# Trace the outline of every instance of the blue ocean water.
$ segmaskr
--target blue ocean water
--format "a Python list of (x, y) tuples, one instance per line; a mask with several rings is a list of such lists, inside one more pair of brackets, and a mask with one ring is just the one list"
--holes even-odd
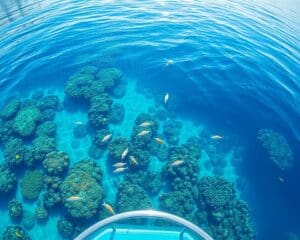
[[(82, 106), (71, 100), (66, 101), (64, 89), (70, 76), (85, 66), (105, 67), (114, 66), (123, 71), (123, 80), (126, 85), (126, 96), (112, 100), (125, 106), (125, 117), (121, 123), (109, 126), (114, 135), (130, 138), (135, 119), (142, 113), (158, 109), (172, 120), (176, 119), (182, 126), (178, 144), (185, 143), (188, 138), (202, 136), (202, 141), (212, 141), (207, 145), (203, 145), (200, 163), (200, 176), (221, 175), (226, 179), (233, 182), (238, 189), (239, 197), (248, 202), (251, 221), (259, 239), (284, 239), (285, 235), (300, 239), (300, 190), (299, 186), (300, 96), (299, 76), (300, 72), (300, 14), (295, 1), (205, 1), (184, 0), (180, 1), (75, 1), (1, 1), (0, 30), (0, 84), (2, 105), (13, 99), (27, 99), (39, 89), (47, 95), (57, 95), (64, 108), (56, 113), (55, 120), (57, 127), (57, 149), (66, 152), (71, 160), (71, 165), (89, 156), (88, 150), (92, 142), (92, 133), (80, 139), (74, 139), (73, 129), (76, 122), (88, 123), (87, 106)], [(275, 130), (286, 139), (293, 153), (294, 159), (292, 168), (283, 171), (269, 158), (257, 137), (258, 130), (263, 128)], [(103, 185), (107, 201), (115, 203), (117, 190), (114, 184), (119, 177), (113, 174), (105, 153), (97, 161), (103, 171)], [(46, 224), (37, 225), (28, 232), (32, 239), (39, 239), (47, 229), (49, 239), (59, 239), (55, 223), (60, 214), (54, 210)], [(212, 168), (207, 147), (214, 144), (223, 161), (219, 168)], [(1, 202), (0, 217), (6, 223), (0, 226), (0, 234), (11, 222), (7, 210), (8, 199), (3, 198)], [(162, 171), (166, 163), (152, 156), (148, 169)], [(24, 201), (24, 208), (35, 210), (36, 203)], [(225, 138), (220, 141), (213, 141), (209, 138), (215, 134)], [(159, 208), (158, 196), (151, 199), (155, 208)], [(168, 105), (164, 104), (164, 97), (167, 92), (170, 96)], [(5, 163), (2, 145), (0, 162)], [(16, 192), (16, 198), (22, 199), (19, 187)], [(23, 176), (22, 169), (19, 178)]]

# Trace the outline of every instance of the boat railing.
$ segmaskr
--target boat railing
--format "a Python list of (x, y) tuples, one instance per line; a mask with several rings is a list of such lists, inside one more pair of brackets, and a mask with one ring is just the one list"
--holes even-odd
[(153, 218), (168, 221), (176, 224), (182, 227), (182, 229), (179, 235), (179, 239), (183, 239), (183, 235), (187, 230), (191, 232), (201, 239), (206, 240), (212, 240), (214, 239), (210, 236), (202, 229), (196, 225), (182, 218), (172, 214), (164, 212), (152, 210), (139, 210), (137, 211), (131, 211), (118, 214), (112, 216), (102, 220), (96, 223), (87, 229), (74, 239), (77, 240), (85, 240), (96, 232), (100, 229), (110, 227), (113, 233), (115, 233), (117, 229), (116, 223), (121, 221), (139, 218)]

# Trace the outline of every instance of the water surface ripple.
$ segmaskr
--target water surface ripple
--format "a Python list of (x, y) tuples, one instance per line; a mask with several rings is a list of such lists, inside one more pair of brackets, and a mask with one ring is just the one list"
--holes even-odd
[[(63, 87), (67, 78), (77, 67), (97, 61), (105, 55), (116, 56), (123, 69), (138, 78), (141, 84), (156, 92), (170, 91), (177, 99), (178, 109), (184, 110), (187, 115), (195, 116), (212, 124), (220, 125), (220, 118), (224, 125), (244, 138), (246, 142), (255, 137), (258, 128), (265, 127), (280, 129), (287, 136), (299, 160), (300, 122), (300, 30), (299, 9), (296, 1), (225, 1), (196, 1), (192, 0), (170, 1), (136, 1), (109, 1), (49, 0), (32, 2), (18, 0), (18, 4), (2, 2), (2, 11), (0, 17), (0, 80), (1, 96), (9, 97), (15, 91), (24, 92), (31, 84), (36, 85), (42, 84), (46, 81)], [(169, 58), (175, 62), (171, 68), (166, 69), (164, 65)], [(299, 167), (297, 162), (295, 172)]]

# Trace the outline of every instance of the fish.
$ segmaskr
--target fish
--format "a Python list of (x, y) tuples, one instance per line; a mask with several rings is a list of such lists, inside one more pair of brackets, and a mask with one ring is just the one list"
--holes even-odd
[(170, 166), (178, 166), (184, 163), (184, 160), (176, 160), (170, 164), (172, 165)]
[(115, 213), (112, 206), (104, 202), (103, 202), (102, 206), (108, 211), (111, 213), (113, 214), (111, 215), (115, 215)]
[(18, 154), (17, 153), (15, 157), (17, 160), (20, 159), (20, 155)]
[(122, 152), (121, 159), (124, 159), (127, 155), (129, 151), (129, 148), (127, 148)]
[(219, 140), (223, 139), (223, 137), (219, 135), (212, 135), (210, 138), (214, 140)]
[(81, 197), (77, 196), (73, 195), (75, 196), (71, 196), (66, 199), (66, 201), (77, 201), (83, 199)]
[(22, 233), (21, 235), (18, 231), (16, 232), (15, 233), (16, 237), (21, 238), (22, 237)]
[(164, 144), (164, 142), (161, 138), (155, 137), (154, 139), (157, 143), (162, 144)]
[(284, 182), (286, 181), (281, 177), (278, 177), (279, 181)]
[(169, 98), (169, 93), (165, 93), (167, 94), (164, 96), (164, 103), (166, 104), (168, 102)]
[(118, 167), (123, 167), (127, 165), (127, 163), (123, 162), (118, 162), (114, 164), (113, 167), (120, 168)]
[(153, 122), (149, 121), (146, 121), (142, 123), (138, 126), (143, 127), (147, 127), (153, 125)]
[(130, 155), (130, 162), (134, 165), (138, 165), (138, 162), (134, 156)]
[(81, 121), (76, 121), (75, 124), (78, 125), (82, 125), (85, 124)]
[(119, 173), (123, 172), (129, 168), (127, 167), (118, 167), (120, 168), (116, 168), (113, 172), (114, 173)]
[(102, 138), (101, 143), (107, 142), (110, 138), (111, 138), (112, 134), (108, 134), (106, 135)]
[(138, 136), (143, 136), (149, 133), (151, 131), (147, 130), (143, 130), (136, 135)]
[(166, 66), (169, 66), (174, 64), (174, 60), (170, 59), (169, 58), (166, 62)]

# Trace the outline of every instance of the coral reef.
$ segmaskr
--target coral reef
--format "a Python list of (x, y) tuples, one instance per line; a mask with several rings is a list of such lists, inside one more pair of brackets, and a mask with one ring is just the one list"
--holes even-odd
[(87, 67), (81, 69), (76, 73), (74, 74), (69, 78), (65, 87), (65, 92), (67, 96), (74, 98), (82, 98), (88, 100), (89, 100), (93, 97), (98, 95), (104, 92), (104, 87), (102, 82), (95, 78), (95, 75), (97, 71), (97, 68), (90, 66), (89, 67), (90, 70), (86, 71)]
[(23, 214), (23, 206), (21, 202), (15, 199), (14, 199), (10, 201), (9, 200), (8, 207), (8, 212), (10, 217), (14, 219), (18, 219), (22, 218)]
[(138, 163), (137, 165), (130, 163), (130, 167), (134, 169), (138, 169), (143, 168), (143, 169), (147, 168), (150, 162), (150, 155), (149, 151), (144, 150), (137, 148), (133, 147), (135, 148), (131, 148), (130, 155), (131, 156), (132, 156), (136, 159)]
[(236, 199), (235, 190), (233, 184), (219, 177), (202, 177), (199, 181), (198, 185), (198, 190), (195, 195), (195, 199), (198, 207), (198, 211), (195, 215), (199, 222), (206, 225), (209, 228), (207, 229), (215, 239), (254, 239), (254, 234), (249, 219), (249, 213), (247, 205), (243, 202)]
[(47, 109), (43, 111), (42, 110), (41, 116), (39, 120), (41, 122), (49, 121), (53, 121), (55, 117), (55, 110), (51, 109)]
[(149, 197), (145, 191), (142, 187), (136, 184), (133, 184), (126, 181), (122, 183), (118, 189), (117, 202), (117, 207), (119, 212), (123, 212), (142, 209), (147, 209), (151, 208), (151, 203)]
[(56, 143), (54, 138), (52, 138), (45, 136), (39, 136), (33, 140), (32, 143), (32, 151), (33, 155), (32, 160), (34, 162), (42, 162), (45, 158), (47, 154), (52, 152), (55, 151), (56, 147)]
[(125, 116), (125, 109), (123, 105), (121, 104), (115, 103), (117, 104), (113, 104), (111, 108), (111, 111), (110, 111), (108, 116), (109, 120), (110, 123), (117, 124), (122, 122)]
[(103, 190), (97, 181), (100, 177), (99, 172), (94, 174), (94, 164), (91, 164), (92, 160), (87, 160), (81, 162), (77, 165), (70, 169), (69, 173), (62, 183), (61, 188), (61, 193), (64, 205), (68, 211), (71, 216), (77, 218), (89, 218), (95, 215), (97, 211), (103, 200), (104, 196)]
[(105, 93), (103, 93), (91, 98), (89, 112), (88, 110), (88, 115), (89, 121), (94, 128), (99, 130), (108, 126), (109, 120), (108, 115), (111, 109), (112, 101), (112, 99), (109, 94)]
[(20, 136), (25, 137), (30, 135), (33, 134), (34, 131), (36, 127), (36, 122), (40, 119), (41, 115), (41, 113), (39, 109), (33, 106), (32, 107), (28, 107), (20, 109), (17, 114), (13, 121), (13, 125), (12, 126), (15, 132), (19, 134)]
[(12, 137), (13, 133), (12, 125), (12, 121), (8, 121), (4, 122), (0, 122), (0, 144), (4, 144)]
[(261, 143), (263, 147), (267, 152), (270, 158), (278, 168), (284, 171), (289, 169), (292, 167), (294, 159), (294, 154), (285, 137), (284, 138), (281, 134), (270, 129), (262, 129), (258, 131), (258, 139)]
[(7, 226), (7, 227), (4, 232), (3, 235), (2, 239), (5, 240), (29, 240), (31, 239), (27, 233), (23, 228), (19, 226), (14, 225), (12, 226)]
[(157, 151), (156, 149), (156, 154), (157, 158), (161, 161), (167, 161), (169, 158), (169, 150), (168, 146), (164, 144), (164, 145), (158, 147)]
[(14, 99), (10, 101), (1, 109), (0, 113), (0, 117), (6, 120), (12, 119), (17, 113), (21, 105), (21, 102), (19, 100), (15, 99)]
[(97, 164), (96, 162), (90, 159), (86, 159), (78, 162), (71, 167), (69, 173), (75, 173), (79, 171), (81, 171), (87, 174), (92, 177), (99, 183), (101, 183), (102, 178), (103, 174), (101, 169)]
[(179, 141), (180, 133), (182, 125), (181, 122), (173, 119), (166, 120), (163, 126), (163, 134), (165, 138), (170, 145), (177, 145)]
[(43, 206), (38, 206), (35, 211), (35, 216), (38, 222), (45, 222), (48, 218), (48, 210)]
[(113, 88), (116, 84), (118, 84), (121, 79), (123, 75), (122, 71), (116, 68), (104, 68), (99, 71), (96, 76), (101, 82), (105, 89), (105, 90)]
[(202, 198), (209, 207), (213, 209), (218, 209), (226, 205), (230, 200), (234, 198), (235, 194), (235, 192), (234, 185), (231, 183), (222, 178), (218, 177), (202, 177), (199, 182), (198, 186), (202, 196)]
[(57, 152), (51, 152), (47, 154), (45, 159), (43, 162), (43, 166), (47, 173), (53, 175), (60, 175), (68, 168), (69, 164), (69, 158), (67, 154), (64, 152), (61, 151)]
[(44, 178), (44, 186), (46, 190), (45, 191), (43, 195), (43, 206), (47, 208), (50, 208), (55, 206), (62, 202), (62, 200), (60, 190), (61, 184), (62, 182), (62, 178), (57, 176), (53, 176), (45, 175)]
[(190, 192), (188, 191), (174, 191), (166, 193), (165, 193), (161, 195), (159, 199), (160, 203), (160, 208), (165, 211), (170, 212), (178, 216), (183, 217), (191, 221), (195, 221), (194, 216), (194, 212), (196, 208), (195, 202)]
[(136, 184), (144, 188), (149, 195), (154, 196), (158, 194), (162, 188), (163, 186), (162, 177), (160, 173), (161, 172), (147, 171), (146, 172), (141, 170), (139, 171), (134, 173), (130, 173), (125, 176), (125, 181), (134, 184)]
[(7, 164), (10, 168), (14, 168), (22, 165), (24, 161), (26, 154), (26, 150), (21, 139), (17, 138), (11, 138), (5, 143), (4, 148), (4, 154), (5, 160)]
[(113, 159), (114, 161), (118, 161), (121, 160), (122, 153), (123, 153), (125, 149), (129, 148), (130, 150), (130, 145), (129, 141), (125, 138), (121, 137), (117, 137), (119, 138), (116, 138), (112, 141), (109, 143), (108, 147), (108, 151), (109, 157)]
[(35, 215), (34, 213), (27, 210), (24, 210), (23, 213), (22, 224), (25, 229), (29, 230), (33, 228), (35, 224)]
[(59, 100), (57, 96), (51, 95), (44, 97), (38, 101), (37, 106), (40, 110), (41, 111), (47, 110), (50, 109), (56, 110), (59, 104)]
[(35, 134), (37, 135), (35, 136), (40, 136), (55, 137), (56, 133), (56, 124), (52, 121), (46, 121), (42, 123), (37, 127)]
[(97, 131), (94, 137), (93, 138), (93, 143), (94, 143), (96, 147), (101, 148), (103, 148), (107, 146), (111, 139), (111, 138), (106, 141), (103, 141), (103, 138), (108, 135), (111, 134), (113, 134), (107, 129), (103, 129), (98, 131)]
[(71, 222), (64, 218), (59, 218), (57, 222), (57, 228), (60, 235), (65, 238), (70, 239), (74, 238), (75, 230), (75, 226)]
[(33, 170), (35, 171), (26, 171), (24, 176), (21, 180), (20, 182), (21, 192), (23, 197), (28, 200), (35, 200), (38, 198), (39, 194), (42, 189), (43, 185), (43, 176), (42, 172), (38, 170)]
[[(133, 128), (131, 139), (131, 142), (134, 147), (137, 148), (145, 150), (145, 149), (149, 149), (153, 140), (153, 138), (157, 136), (157, 131), (159, 126), (157, 120), (151, 115), (146, 113), (142, 113), (137, 117), (135, 121), (135, 125)], [(147, 126), (142, 126), (143, 123), (149, 123), (149, 125)], [(147, 133), (147, 134), (142, 135), (140, 134), (144, 131), (148, 132)]]
[(3, 194), (7, 194), (12, 192), (15, 188), (17, 181), (16, 174), (9, 169), (7, 165), (3, 164), (1, 164), (0, 167), (0, 195)]
[[(201, 150), (199, 146), (191, 142), (187, 143), (178, 147), (170, 147), (169, 153), (170, 159), (163, 169), (163, 174), (166, 178), (166, 179), (171, 185), (172, 189), (177, 190), (181, 190), (192, 189), (196, 182), (199, 174), (199, 169), (198, 160), (201, 154)], [(182, 161), (182, 164), (176, 166), (176, 161)]]

